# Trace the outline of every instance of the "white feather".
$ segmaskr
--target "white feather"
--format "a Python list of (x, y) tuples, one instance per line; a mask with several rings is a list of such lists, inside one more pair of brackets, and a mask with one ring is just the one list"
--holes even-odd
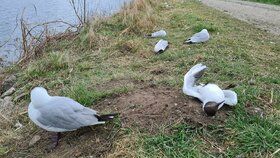
[(235, 106), (236, 105), (238, 101), (237, 100), (237, 95), (234, 91), (230, 90), (223, 90), (225, 97), (225, 104), (232, 106)]

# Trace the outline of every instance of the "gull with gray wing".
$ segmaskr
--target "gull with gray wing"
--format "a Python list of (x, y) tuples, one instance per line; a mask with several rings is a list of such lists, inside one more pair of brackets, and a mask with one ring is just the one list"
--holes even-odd
[(201, 76), (202, 76), (204, 72), (207, 68), (208, 67), (202, 64), (198, 64), (194, 66), (185, 74), (184, 78), (183, 93), (190, 96), (197, 98), (202, 102), (202, 107), (205, 113), (209, 116), (214, 116), (219, 109), (225, 104), (232, 106), (235, 106), (237, 103), (237, 95), (234, 91), (230, 90), (223, 90), (218, 86), (215, 84), (210, 83), (202, 85), (196, 85), (196, 83)]
[(160, 54), (164, 52), (169, 46), (168, 41), (166, 40), (161, 39), (159, 42), (157, 42), (154, 48), (154, 52), (157, 54)]
[(155, 38), (158, 37), (163, 37), (167, 35), (166, 31), (164, 30), (161, 30), (154, 32), (145, 36)]
[(205, 42), (209, 40), (210, 36), (207, 30), (208, 29), (203, 29), (203, 30), (199, 32), (194, 34), (191, 38), (187, 39), (184, 43), (189, 44), (200, 43)]
[[(31, 120), (38, 126), (45, 130), (53, 132), (60, 132), (73, 131), (78, 129), (82, 127), (95, 125), (99, 124), (103, 124), (107, 121), (112, 120), (116, 114), (103, 115), (99, 115), (95, 110), (85, 107), (79, 103), (70, 98), (66, 97), (56, 96), (50, 96), (47, 91), (47, 90), (42, 87), (35, 87), (31, 92), (31, 101), (28, 107), (28, 115)], [(59, 137), (59, 135), (54, 145), (57, 146)]]

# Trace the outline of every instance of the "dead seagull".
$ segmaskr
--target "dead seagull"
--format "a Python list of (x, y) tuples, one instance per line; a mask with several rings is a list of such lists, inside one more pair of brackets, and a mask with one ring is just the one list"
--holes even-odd
[(198, 64), (194, 66), (185, 74), (184, 78), (183, 93), (190, 96), (197, 98), (202, 102), (204, 112), (209, 116), (214, 116), (219, 109), (225, 104), (232, 106), (236, 105), (237, 103), (237, 95), (234, 91), (228, 90), (223, 90), (215, 84), (207, 83), (209, 84), (200, 85), (196, 85), (197, 80), (202, 76), (204, 72), (207, 68), (204, 64)]
[(158, 42), (157, 43), (154, 48), (154, 52), (157, 54), (160, 54), (164, 52), (168, 47), (168, 41), (162, 39)]
[(184, 43), (189, 44), (198, 43), (205, 42), (209, 40), (210, 36), (207, 30), (208, 29), (203, 29), (203, 30), (195, 34), (190, 38), (185, 41)]
[(166, 31), (162, 30), (158, 31), (157, 31), (153, 33), (146, 35), (146, 37), (150, 37), (154, 38), (159, 37), (163, 37), (167, 35)]
[(38, 126), (48, 131), (53, 132), (57, 132), (52, 148), (56, 147), (60, 138), (60, 132), (73, 131), (78, 129), (82, 127), (95, 125), (99, 124), (103, 124), (107, 121), (112, 120), (116, 114), (100, 115), (96, 111), (86, 107), (71, 99), (72, 98), (57, 96), (50, 96), (47, 91), (47, 90), (42, 87), (35, 87), (31, 92), (31, 101), (28, 108), (28, 115), (31, 120)]

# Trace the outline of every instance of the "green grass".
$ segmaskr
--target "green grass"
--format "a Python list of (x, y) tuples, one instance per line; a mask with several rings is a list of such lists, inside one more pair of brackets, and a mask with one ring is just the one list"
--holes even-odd
[(277, 5), (280, 5), (280, 0), (248, 0), (250, 1), (264, 3)]
[(159, 158), (168, 157), (181, 158), (183, 157), (188, 158), (192, 158), (201, 157), (202, 155), (199, 146), (201, 143), (198, 139), (197, 141), (195, 135), (196, 137), (197, 132), (194, 128), (183, 125), (182, 125), (178, 127), (173, 127), (173, 130), (171, 134), (167, 134), (163, 132), (158, 134), (154, 136), (145, 136), (141, 139), (141, 145), (142, 145), (144, 149), (144, 153), (140, 153), (144, 156), (142, 157)]
[[(130, 87), (128, 87), (124, 86), (111, 89), (106, 91), (107, 90), (102, 91), (94, 89), (89, 89), (85, 83), (78, 83), (80, 84), (75, 84), (71, 86), (62, 92), (62, 95), (67, 96), (77, 101), (83, 105), (88, 106), (90, 106), (98, 101), (99, 101), (104, 98), (112, 96), (116, 94), (118, 94), (127, 93), (130, 89)], [(78, 80), (77, 82), (79, 82)]]
[[(94, 106), (102, 100), (133, 91), (142, 86), (153, 83), (159, 86), (168, 86), (175, 89), (181, 89), (184, 75), (190, 67), (197, 63), (205, 63), (209, 68), (200, 82), (214, 82), (224, 87), (232, 83), (239, 85), (234, 89), (238, 95), (238, 104), (231, 115), (227, 117), (225, 125), (217, 126), (191, 126), (182, 121), (178, 126), (166, 129), (157, 133), (137, 133), (137, 137), (132, 137), (128, 135), (139, 130), (123, 128), (120, 130), (131, 131), (124, 134), (125, 142), (117, 144), (116, 150), (112, 149), (112, 153), (127, 149), (126, 154), (132, 153), (137, 157), (235, 157), (239, 156), (248, 157), (271, 157), (273, 153), (279, 149), (280, 145), (279, 113), (280, 107), (280, 76), (279, 72), (280, 62), (279, 48), (280, 42), (278, 37), (266, 33), (248, 24), (232, 18), (228, 15), (205, 6), (195, 1), (174, 1), (168, 2), (171, 7), (167, 9), (161, 0), (157, 5), (151, 3), (153, 9), (151, 12), (139, 7), (141, 11), (135, 11), (135, 14), (125, 16), (128, 21), (122, 21), (124, 14), (116, 14), (111, 19), (99, 20), (87, 27), (73, 40), (65, 39), (47, 46), (43, 55), (22, 68), (17, 66), (11, 67), (9, 71), (16, 74), (18, 78), (17, 84), (18, 90), (15, 95), (30, 91), (33, 87), (38, 85), (46, 87), (52, 95), (61, 95), (68, 96), (87, 106)], [(164, 28), (168, 33), (167, 40), (171, 42), (170, 48), (161, 55), (153, 55), (153, 45), (160, 39), (149, 39), (143, 38), (143, 34), (160, 29)], [(184, 40), (204, 28), (208, 29), (212, 38), (204, 44), (190, 45), (182, 45)], [(264, 117), (249, 114), (247, 111), (249, 107), (259, 107), (265, 111)], [(10, 143), (15, 139), (7, 139), (2, 141), (9, 148), (22, 152)], [(29, 101), (28, 99), (23, 99), (16, 104), (25, 108)], [(150, 70), (163, 70), (162, 74), (153, 74)], [(26, 115), (19, 115), (17, 119), (29, 120)], [(31, 128), (37, 130), (27, 121), (25, 128)], [(142, 18), (137, 18), (138, 13), (142, 15), (149, 14)], [(0, 132), (0, 137), (5, 139), (5, 133)], [(144, 18), (153, 20), (146, 23)], [(18, 133), (23, 137), (28, 133)], [(280, 156), (278, 151), (275, 157)], [(128, 19), (133, 18), (133, 23)], [(214, 151), (217, 147), (220, 151)], [(33, 150), (42, 150), (37, 148)]]

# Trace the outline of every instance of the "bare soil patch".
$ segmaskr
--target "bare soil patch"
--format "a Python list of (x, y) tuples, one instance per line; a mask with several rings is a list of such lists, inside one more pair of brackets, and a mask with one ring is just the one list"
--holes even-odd
[(194, 125), (204, 126), (213, 125), (219, 125), (223, 124), (227, 117), (231, 112), (231, 108), (225, 107), (220, 110), (215, 117), (208, 117), (202, 110), (200, 102), (193, 98), (191, 98), (182, 93), (181, 90), (175, 90), (170, 88), (164, 87), (153, 87), (148, 86), (137, 90), (136, 91), (113, 98), (104, 100), (95, 106), (96, 109), (100, 109), (100, 111), (115, 111), (120, 113), (120, 118), (122, 127), (133, 128), (138, 128), (152, 133), (156, 133), (163, 126), (170, 126), (179, 123), (186, 123)]

